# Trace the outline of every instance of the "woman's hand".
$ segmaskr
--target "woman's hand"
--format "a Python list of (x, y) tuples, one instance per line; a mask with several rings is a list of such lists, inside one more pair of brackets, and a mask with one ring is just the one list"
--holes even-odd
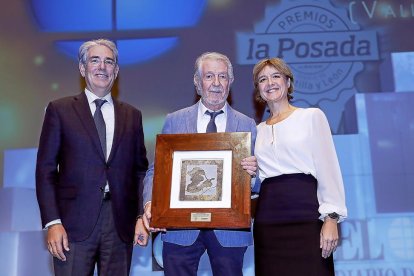
[(330, 218), (327, 216), (324, 221), (321, 231), (320, 236), (320, 247), (322, 250), (322, 257), (324, 258), (328, 258), (336, 249), (338, 245), (338, 240), (339, 240), (337, 220), (335, 219)]
[(256, 175), (257, 165), (257, 161), (255, 156), (250, 156), (243, 159), (242, 158), (241, 164), (243, 168), (247, 173), (253, 177), (257, 176)]

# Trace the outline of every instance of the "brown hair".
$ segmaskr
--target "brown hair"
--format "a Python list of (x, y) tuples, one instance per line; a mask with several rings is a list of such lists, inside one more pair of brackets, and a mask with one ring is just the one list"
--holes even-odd
[(282, 59), (278, 58), (266, 58), (261, 60), (254, 66), (253, 71), (253, 77), (254, 87), (255, 99), (260, 102), (264, 102), (265, 101), (261, 98), (260, 93), (258, 87), (258, 80), (259, 74), (266, 66), (270, 66), (273, 67), (281, 73), (288, 79), (290, 79), (290, 86), (288, 90), (287, 96), (289, 101), (294, 97), (290, 94), (292, 94), (294, 90), (294, 79), (293, 74), (290, 68), (289, 67)]

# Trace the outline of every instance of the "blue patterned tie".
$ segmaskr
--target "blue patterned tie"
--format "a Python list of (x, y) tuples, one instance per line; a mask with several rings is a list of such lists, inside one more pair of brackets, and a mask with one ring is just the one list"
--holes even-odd
[(96, 110), (93, 117), (94, 117), (95, 124), (97, 129), (102, 149), (105, 157), (106, 157), (106, 127), (101, 108), (104, 103), (108, 101), (100, 99), (99, 99), (94, 100), (96, 106)]
[(206, 129), (206, 133), (215, 133), (217, 132), (217, 128), (215, 122), (215, 120), (216, 116), (224, 112), (222, 110), (215, 112), (211, 112), (207, 110), (205, 113), (209, 115), (211, 117)]

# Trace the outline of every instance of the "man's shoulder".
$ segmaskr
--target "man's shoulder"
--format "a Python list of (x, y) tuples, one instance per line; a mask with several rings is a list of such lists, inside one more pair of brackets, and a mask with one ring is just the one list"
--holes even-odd
[(241, 120), (249, 121), (253, 121), (254, 123), (254, 119), (235, 109), (229, 106), (229, 110), (231, 111), (234, 116)]
[(117, 103), (120, 107), (132, 112), (141, 112), (138, 108), (129, 103), (118, 100), (115, 100), (114, 98), (114, 103)]
[(178, 117), (187, 116), (193, 112), (195, 112), (197, 109), (197, 104), (194, 105), (190, 106), (189, 106), (175, 111), (168, 114), (167, 117)]
[(78, 100), (81, 99), (82, 95), (82, 93), (80, 94), (68, 96), (63, 97), (55, 99), (51, 101), (50, 100), (50, 104), (54, 105), (55, 106), (63, 106)]

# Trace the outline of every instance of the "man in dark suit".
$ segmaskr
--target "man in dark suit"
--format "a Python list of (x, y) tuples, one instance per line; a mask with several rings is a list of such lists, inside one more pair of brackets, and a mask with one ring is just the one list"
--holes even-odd
[[(201, 55), (196, 61), (195, 66), (194, 83), (198, 93), (201, 97), (200, 101), (194, 105), (174, 112), (167, 115), (162, 131), (165, 134), (218, 132), (252, 132), (252, 149), (256, 136), (256, 125), (254, 120), (235, 110), (227, 103), (230, 87), (234, 79), (232, 65), (227, 56), (216, 52), (208, 52)], [(248, 246), (252, 244), (252, 235), (249, 229), (240, 229), (232, 230), (216, 229), (212, 230), (200, 229), (182, 230), (168, 230), (162, 234), (163, 246), (163, 262), (165, 275), (172, 276), (196, 276), (200, 259), (206, 250), (209, 257), (213, 275), (242, 275), (242, 271), (244, 254)], [(154, 170), (152, 165), (147, 172), (144, 182), (144, 199), (145, 205), (144, 222), (147, 228), (152, 231), (161, 229), (151, 229), (149, 225), (151, 217), (151, 202)], [(242, 160), (241, 165), (249, 175), (255, 176), (257, 167), (256, 157), (252, 156), (247, 157)]]
[(144, 138), (141, 112), (128, 104), (120, 102), (111, 97), (111, 88), (119, 72), (117, 48), (112, 41), (101, 39), (86, 42), (79, 48), (79, 69), (86, 82), (85, 91), (81, 94), (52, 101), (47, 107), (39, 143), (36, 171), (36, 180), (37, 196), (43, 225), (47, 230), (47, 242), (48, 250), (53, 256), (55, 275), (93, 275), (96, 263), (99, 275), (129, 275), (133, 244), (146, 245), (148, 237), (141, 218), (142, 211), (142, 182), (148, 167)]

